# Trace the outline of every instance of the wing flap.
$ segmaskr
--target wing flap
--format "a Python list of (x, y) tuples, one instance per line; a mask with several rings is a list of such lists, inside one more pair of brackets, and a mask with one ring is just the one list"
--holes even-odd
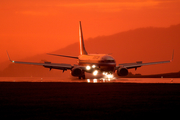
[(160, 64), (165, 63), (169, 63), (173, 61), (174, 57), (174, 51), (173, 49), (172, 58), (171, 60), (163, 61), (154, 62), (142, 63), (142, 61), (138, 61), (135, 63), (126, 63), (120, 64), (115, 68), (124, 67), (128, 69), (134, 68), (137, 69), (139, 67), (147, 65)]
[(135, 68), (147, 65), (159, 64), (172, 62), (171, 61), (171, 60), (168, 61), (163, 61), (155, 62), (141, 63), (143, 62), (129, 63), (119, 64), (119, 67), (124, 67), (128, 69)]
[(15, 61), (10, 61), (13, 63), (24, 64), (37, 65), (43, 66), (47, 68), (56, 69), (64, 70), (71, 69), (72, 69), (73, 66), (71, 64), (67, 64), (61, 63), (63, 64), (59, 63), (53, 63), (49, 62), (41, 63), (29, 62)]
[(72, 69), (73, 67), (71, 64), (57, 63), (45, 62), (43, 63), (29, 62), (17, 61), (11, 60), (9, 55), (7, 51), (6, 50), (9, 59), (12, 63), (25, 64), (34, 65), (38, 65), (43, 66), (47, 68), (54, 69), (58, 69), (63, 70)]

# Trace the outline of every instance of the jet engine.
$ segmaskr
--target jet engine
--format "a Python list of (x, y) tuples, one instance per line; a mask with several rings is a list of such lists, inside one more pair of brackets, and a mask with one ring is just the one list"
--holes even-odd
[(120, 76), (124, 76), (128, 75), (128, 71), (127, 68), (118, 68), (117, 71), (117, 75)]
[(73, 68), (71, 72), (71, 75), (74, 76), (81, 76), (85, 73), (84, 72), (81, 68)]

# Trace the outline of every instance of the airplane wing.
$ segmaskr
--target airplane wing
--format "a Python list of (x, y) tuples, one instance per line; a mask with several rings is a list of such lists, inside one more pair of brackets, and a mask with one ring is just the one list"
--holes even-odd
[(41, 63), (29, 62), (15, 61), (10, 59), (8, 52), (7, 53), (8, 57), (11, 62), (14, 63), (24, 64), (37, 65), (43, 66), (47, 68), (50, 68), (51, 71), (51, 69), (55, 69), (64, 70), (62, 71), (70, 69), (70, 70), (74, 67), (70, 64), (65, 64), (61, 63), (63, 64), (59, 63), (55, 63), (47, 62)]
[(169, 63), (173, 61), (174, 54), (174, 50), (173, 49), (172, 59), (170, 60), (164, 61), (152, 62), (144, 63), (141, 61), (139, 61), (135, 63), (126, 63), (120, 64), (115, 68), (123, 67), (129, 69), (133, 68), (137, 69), (139, 67), (147, 65), (160, 64), (165, 63)]
[(140, 66), (151, 65), (155, 64), (168, 63), (172, 61), (170, 60), (168, 61), (164, 61), (154, 62), (142, 63), (142, 61), (134, 63), (129, 63), (119, 64), (118, 68), (119, 67), (124, 67), (128, 69), (142, 67)]

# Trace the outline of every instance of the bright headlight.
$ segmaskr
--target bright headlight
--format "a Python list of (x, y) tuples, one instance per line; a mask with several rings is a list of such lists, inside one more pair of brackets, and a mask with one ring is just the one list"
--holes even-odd
[(95, 68), (96, 66), (97, 65), (92, 65), (92, 68)]
[(111, 79), (114, 78), (113, 74), (105, 72), (101, 73), (105, 76), (105, 78)]
[(107, 73), (105, 72), (102, 73), (103, 75), (107, 75)]
[(90, 70), (92, 68), (90, 66), (86, 66), (86, 70)]
[(93, 83), (97, 83), (97, 79), (93, 79)]
[(93, 73), (94, 77), (95, 76), (99, 73), (98, 72), (96, 69)]
[(114, 77), (113, 74), (110, 74), (106, 75), (107, 78), (112, 79)]

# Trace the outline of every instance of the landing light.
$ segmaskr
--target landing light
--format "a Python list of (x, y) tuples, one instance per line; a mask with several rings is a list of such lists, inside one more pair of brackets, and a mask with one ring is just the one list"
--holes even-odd
[(86, 66), (86, 70), (90, 70), (92, 68), (90, 66)]
[(93, 73), (94, 77), (95, 76), (99, 73), (98, 72), (96, 69)]
[(113, 74), (108, 74), (107, 72), (103, 72), (103, 76), (104, 74), (105, 78), (110, 79), (114, 78)]
[(92, 68), (95, 68), (96, 66), (97, 65), (92, 65)]
[(93, 83), (97, 83), (97, 79), (93, 79)]
[(103, 72), (103, 75), (107, 75), (107, 73), (105, 72)]
[(113, 75), (111, 74), (107, 74), (106, 77), (110, 79), (111, 78), (113, 78)]

